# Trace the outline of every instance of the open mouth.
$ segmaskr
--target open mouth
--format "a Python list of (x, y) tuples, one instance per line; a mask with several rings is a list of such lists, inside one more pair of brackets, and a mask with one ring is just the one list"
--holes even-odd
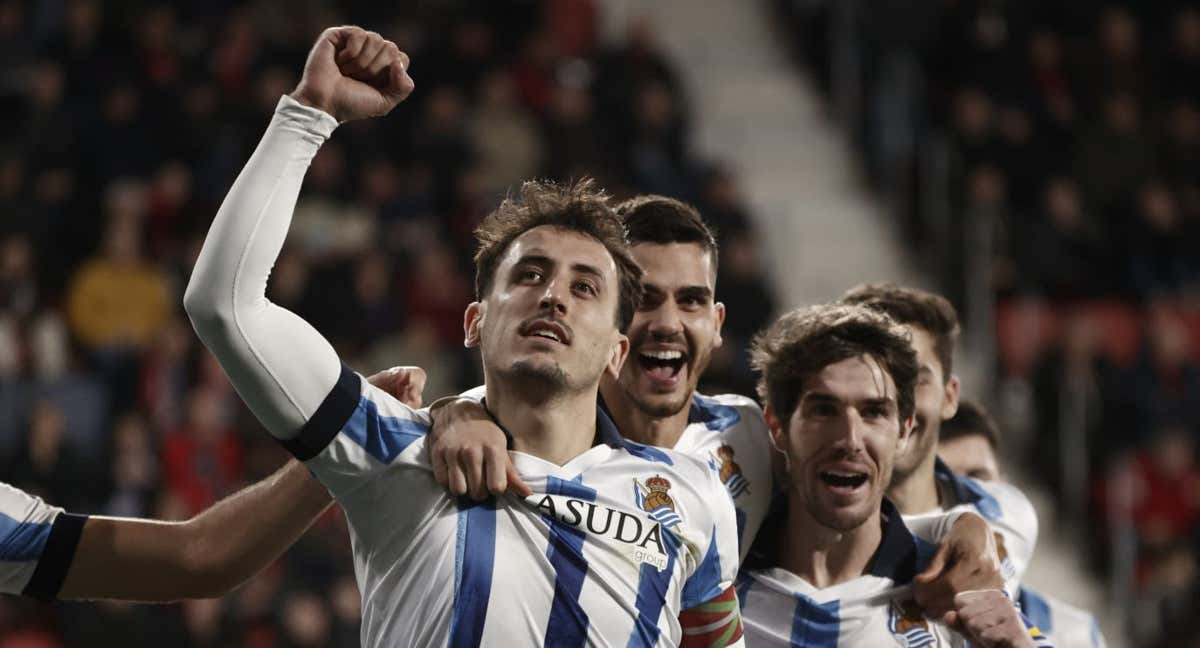
[(525, 324), (520, 332), (527, 337), (536, 337), (552, 341), (560, 344), (569, 345), (571, 340), (568, 330), (563, 326), (555, 322), (547, 320), (536, 320)]
[(686, 356), (682, 351), (674, 350), (657, 350), (653, 351), (641, 351), (638, 355), (638, 362), (644, 372), (656, 381), (670, 381), (676, 378), (686, 363)]
[(868, 476), (864, 473), (851, 471), (835, 470), (826, 470), (819, 473), (820, 479), (826, 484), (836, 489), (854, 490), (866, 483)]

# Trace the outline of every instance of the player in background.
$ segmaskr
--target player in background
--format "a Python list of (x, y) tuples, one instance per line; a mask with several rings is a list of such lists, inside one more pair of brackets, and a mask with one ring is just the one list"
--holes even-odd
[[(963, 399), (954, 417), (942, 424), (938, 453), (940, 457), (953, 472), (981, 482), (1002, 481), (1003, 475), (997, 457), (999, 449), (999, 427), (983, 406), (971, 400)], [(1098, 623), (1091, 613), (1052, 597), (1040, 594), (1023, 585), (1018, 592), (1017, 600), (1024, 614), (1043, 631), (1058, 648), (1103, 648), (1106, 644)]]
[(783, 523), (773, 527), (775, 535), (759, 542), (772, 547), (762, 554), (763, 564), (745, 568), (738, 584), (748, 644), (758, 646), (964, 646), (968, 638), (977, 647), (1047, 645), (1036, 628), (1026, 626), (1012, 601), (998, 588), (960, 593), (944, 623), (928, 620), (912, 596), (913, 579), (933, 556), (935, 547), (914, 536), (884, 493), (892, 481), (893, 462), (913, 439), (915, 390), (920, 368), (907, 331), (883, 314), (860, 307), (838, 304), (799, 309), (783, 316), (753, 341), (752, 363), (760, 373), (759, 388), (773, 443), (785, 457), (787, 479)]
[[(944, 297), (922, 290), (890, 284), (868, 284), (853, 288), (842, 297), (841, 303), (860, 305), (885, 314), (908, 329), (920, 364), (920, 373), (916, 388), (916, 426), (912, 442), (904, 452), (897, 456), (892, 481), (887, 494), (910, 526), (923, 524), (923, 519), (940, 517), (946, 511), (973, 511), (985, 518), (994, 529), (1007, 591), (1014, 596), (1020, 580), (1031, 559), (1036, 543), (1038, 524), (1036, 513), (1026, 497), (1014, 486), (998, 482), (982, 483), (963, 478), (950, 470), (937, 457), (939, 431), (943, 422), (954, 415), (958, 407), (960, 384), (953, 370), (953, 357), (960, 329), (956, 312)], [(918, 600), (925, 602), (923, 589), (918, 589)]]
[[(156, 602), (224, 596), (275, 560), (329, 508), (333, 498), (301, 463), (293, 459), (271, 476), (224, 499), (189, 520), (178, 522), (70, 514), (18, 489), (0, 482), (0, 592), (47, 600), (99, 599)], [(426, 374), (417, 367), (396, 367), (371, 376), (369, 381), (414, 408), (419, 408)]]
[(488, 412), (511, 433), (517, 466), (533, 495), (476, 502), (455, 499), (433, 480), (426, 441), (429, 411), (413, 411), (345, 368), (330, 345), (308, 323), (265, 299), (266, 279), (285, 239), (305, 171), (317, 149), (342, 121), (386, 114), (413, 89), (404, 54), (377, 35), (351, 26), (326, 29), (313, 47), (297, 90), (282, 99), (260, 145), (229, 192), (208, 233), (183, 301), (200, 338), (220, 361), (240, 395), (264, 425), (326, 485), (347, 514), (363, 603), (362, 639), (365, 645), (474, 645), (510, 642), (552, 645), (681, 643), (693, 609), (703, 617), (706, 645), (741, 645), (741, 625), (732, 584), (737, 562), (735, 514), (714, 469), (689, 457), (623, 440), (597, 404), (600, 376), (617, 373), (630, 347), (624, 333), (641, 297), (640, 269), (629, 255), (621, 222), (591, 185), (529, 183), (485, 218), (477, 230), (476, 301), (467, 307), (464, 324), (467, 345), (481, 346)]

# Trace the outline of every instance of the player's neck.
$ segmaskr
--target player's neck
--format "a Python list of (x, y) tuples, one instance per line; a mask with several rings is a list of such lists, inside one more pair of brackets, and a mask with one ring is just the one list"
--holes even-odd
[(596, 433), (597, 396), (595, 392), (564, 393), (550, 399), (540, 398), (535, 404), (516, 391), (489, 382), (487, 388), (487, 409), (512, 436), (513, 449), (561, 466), (585, 452), (594, 445)]
[(626, 398), (614, 381), (606, 381), (600, 386), (607, 408), (621, 434), (627, 438), (641, 444), (667, 448), (673, 448), (682, 435), (687, 425), (689, 410), (686, 406), (674, 414), (666, 417), (660, 417), (647, 413)]
[(936, 456), (936, 445), (912, 471), (904, 475), (894, 475), (887, 493), (888, 498), (896, 505), (898, 511), (903, 515), (915, 515), (927, 513), (936, 510), (940, 504), (940, 496), (935, 472)]
[(882, 530), (879, 508), (861, 525), (851, 531), (837, 531), (820, 524), (809, 514), (805, 505), (793, 493), (789, 500), (787, 521), (780, 564), (786, 569), (820, 590), (858, 578), (864, 574), (882, 540)]

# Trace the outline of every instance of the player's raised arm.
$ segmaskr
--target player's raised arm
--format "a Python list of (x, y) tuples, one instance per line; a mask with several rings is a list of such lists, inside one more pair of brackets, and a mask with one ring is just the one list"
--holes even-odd
[(241, 397), (275, 437), (292, 441), (337, 385), (357, 394), (358, 382), (346, 379), (335, 351), (314, 328), (292, 313), (269, 302), (265, 295), (267, 278), (285, 240), (302, 181), (312, 157), (341, 121), (384, 115), (411, 92), (413, 84), (406, 71), (408, 59), (393, 42), (354, 26), (325, 29), (311, 51), (300, 83), (291, 96), (282, 98), (264, 137), (229, 192), (213, 222), (187, 288), (183, 303), (200, 338), (219, 360)]

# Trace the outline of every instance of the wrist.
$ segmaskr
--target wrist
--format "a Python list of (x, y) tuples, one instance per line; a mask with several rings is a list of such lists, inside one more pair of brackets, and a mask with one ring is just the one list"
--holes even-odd
[(313, 92), (306, 86), (300, 85), (289, 96), (297, 102), (307, 107), (319, 110), (329, 115), (339, 122), (341, 122), (334, 113), (332, 105), (327, 98), (323, 97), (318, 93)]

